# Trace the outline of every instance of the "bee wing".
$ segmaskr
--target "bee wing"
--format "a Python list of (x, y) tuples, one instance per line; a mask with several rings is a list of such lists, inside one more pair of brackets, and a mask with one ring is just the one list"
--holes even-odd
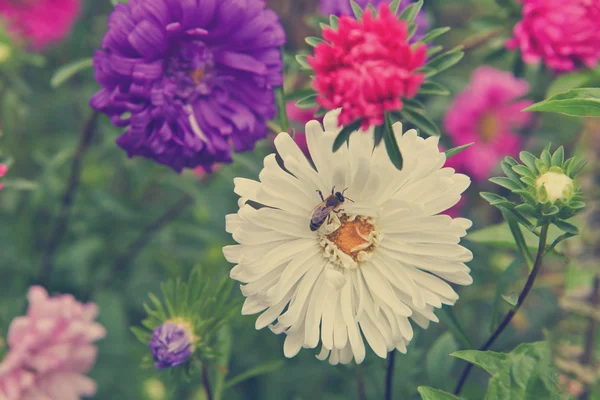
[(323, 205), (325, 204), (321, 204), (316, 208), (314, 209), (312, 214), (311, 217), (311, 223), (317, 223), (324, 220), (324, 219), (328, 217), (330, 213), (335, 207), (330, 207)]

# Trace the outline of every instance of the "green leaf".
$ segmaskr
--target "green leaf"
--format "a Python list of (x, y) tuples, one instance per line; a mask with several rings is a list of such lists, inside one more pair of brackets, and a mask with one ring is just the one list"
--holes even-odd
[(417, 389), (421, 396), (422, 400), (461, 400), (461, 398), (455, 396), (449, 393), (440, 390), (427, 387), (423, 386), (419, 386)]
[(438, 315), (439, 319), (446, 324), (454, 336), (464, 347), (469, 348), (473, 348), (472, 344), (455, 314), (452, 307), (443, 307)]
[(402, 170), (403, 162), (403, 158), (395, 138), (394, 133), (392, 127), (392, 123), (390, 119), (389, 115), (386, 115), (385, 131), (384, 132), (383, 138), (387, 153), (390, 160), (398, 170)]
[(573, 89), (561, 94), (553, 96), (543, 101), (534, 104), (522, 111), (553, 112), (573, 116), (587, 117), (596, 116), (600, 116), (600, 88), (582, 88), (580, 89)]
[(87, 58), (78, 60), (65, 65), (59, 68), (53, 75), (50, 81), (51, 88), (56, 88), (66, 82), (78, 73), (84, 70), (92, 67), (92, 58)]
[(428, 117), (424, 114), (415, 111), (404, 109), (400, 113), (400, 118), (406, 120), (414, 125), (424, 133), (435, 136), (440, 136), (441, 133), (437, 125)]
[(445, 48), (441, 45), (435, 46), (432, 45), (427, 48), (427, 58), (430, 58), (434, 56), (440, 52)]
[[(536, 157), (532, 154), (528, 152), (524, 151), (520, 151), (519, 156), (520, 160), (529, 168), (529, 170), (534, 172), (538, 170), (535, 163)], [(536, 176), (532, 176), (533, 178)]]
[(315, 47), (320, 43), (324, 42), (324, 40), (323, 39), (319, 37), (310, 36), (305, 38), (305, 42), (309, 45), (313, 47)]
[(285, 97), (286, 101), (290, 101), (299, 100), (306, 97), (313, 95), (315, 95), (315, 91), (311, 88), (302, 88), (286, 94)]
[(508, 354), (488, 351), (464, 351), (453, 353), (452, 355), (470, 362), (486, 370), (492, 377), (489, 382), (485, 400), (500, 400), (511, 399), (534, 400), (542, 399), (547, 400), (557, 400), (561, 398), (559, 386), (557, 379), (558, 374), (551, 359), (550, 348), (547, 342), (523, 343)]
[(308, 56), (304, 54), (299, 54), (295, 57), (298, 63), (301, 67), (301, 69), (306, 70), (312, 70), (312, 68), (308, 62), (307, 59)]
[(446, 159), (447, 159), (461, 152), (469, 147), (475, 143), (473, 141), (472, 143), (466, 144), (461, 146), (455, 147), (445, 151)]
[(579, 229), (574, 225), (565, 221), (559, 221), (561, 220), (557, 221), (554, 221), (554, 225), (555, 225), (560, 229), (565, 232), (570, 234), (575, 235), (579, 234)]
[(329, 20), (331, 28), (335, 30), (338, 30), (339, 24), (339, 17), (335, 15), (331, 14), (333, 15), (330, 15)]
[(554, 153), (552, 156), (551, 160), (552, 166), (555, 166), (562, 167), (562, 166), (564, 162), (564, 150), (563, 146), (560, 146)]
[(397, 14), (401, 1), (402, 0), (394, 0), (389, 6), (390, 10), (392, 13), (393, 14)]
[(225, 373), (220, 370), (228, 371), (228, 369), (232, 346), (232, 334), (230, 329), (227, 325), (219, 330), (216, 347), (217, 349), (217, 358), (215, 361), (216, 365), (222, 368), (216, 368), (217, 373), (215, 379), (214, 391), (215, 393), (215, 400), (220, 400), (223, 398), (223, 394), (225, 390)]
[(426, 359), (426, 368), (429, 381), (433, 385), (447, 390), (450, 382), (452, 382), (451, 375), (455, 360), (448, 355), (458, 349), (457, 343), (450, 332), (444, 332), (433, 344), (427, 354)]
[(450, 94), (450, 92), (447, 88), (440, 84), (436, 82), (430, 81), (425, 81), (421, 86), (419, 90), (419, 94), (426, 95), (440, 95), (445, 96)]
[(6, 179), (2, 181), (2, 185), (7, 189), (15, 190), (20, 191), (30, 191), (38, 189), (38, 183), (34, 182), (20, 178), (13, 179)]
[(513, 307), (517, 304), (519, 296), (519, 293), (515, 292), (511, 292), (510, 294), (501, 296), (503, 300), (504, 300), (510, 305)]
[(448, 27), (439, 27), (441, 28), (436, 28), (428, 32), (419, 42), (428, 43), (448, 32), (452, 28)]
[(258, 376), (267, 374), (279, 369), (281, 369), (284, 365), (284, 361), (280, 359), (262, 363), (242, 373), (231, 379), (226, 382), (224, 388), (227, 389), (231, 388), (247, 380)]
[(549, 98), (576, 88), (597, 86), (592, 83), (597, 82), (599, 78), (597, 72), (585, 70), (576, 72), (559, 75), (553, 79), (546, 93), (546, 97)]
[(381, 125), (379, 125), (375, 127), (374, 132), (374, 148), (378, 146), (383, 138), (385, 133), (385, 124)]
[(425, 66), (433, 71), (424, 74), (427, 79), (434, 76), (455, 65), (464, 57), (464, 53), (462, 50), (463, 46), (460, 45), (444, 53), (439, 55), (430, 60)]
[(502, 296), (506, 291), (511, 283), (515, 282), (520, 277), (520, 273), (524, 264), (524, 260), (517, 258), (511, 263), (507, 267), (498, 281), (492, 310), (492, 322), (490, 331), (493, 332), (500, 321), (500, 308)]
[(490, 178), (489, 181), (512, 191), (513, 190), (518, 190), (523, 188), (524, 187), (520, 185), (514, 181), (508, 178), (500, 177), (493, 177), (495, 178)]
[[(485, 228), (470, 232), (467, 234), (466, 239), (473, 242), (479, 243), (498, 248), (511, 249), (517, 249), (513, 236), (507, 223), (504, 222), (499, 224), (489, 226)], [(536, 251), (539, 243), (539, 238), (533, 233), (527, 230), (522, 231), (527, 247), (530, 251)], [(560, 236), (563, 232), (555, 226), (551, 226), (548, 235), (548, 241), (553, 240)], [(556, 249), (560, 252), (565, 249), (561, 246)]]
[[(287, 114), (287, 103), (285, 99), (285, 95), (283, 86), (274, 88), (277, 108), (277, 113), (281, 129), (284, 133), (289, 131), (289, 120)], [(304, 98), (305, 100), (311, 96), (308, 96)], [(314, 95), (314, 96), (316, 100), (316, 95)]]
[(317, 101), (316, 103), (317, 96), (316, 94), (312, 94), (299, 100), (296, 104), (295, 103), (296, 107), (306, 109), (310, 108), (314, 108), (318, 106)]
[(421, 9), (423, 5), (423, 0), (419, 0), (419, 1), (410, 5), (406, 7), (398, 17), (400, 19), (402, 19), (410, 23), (413, 23), (416, 17)]
[(344, 127), (340, 132), (334, 141), (332, 151), (335, 152), (345, 143), (347, 143), (351, 134), (359, 129), (361, 125), (361, 120), (359, 119)]
[(356, 19), (359, 20), (361, 19), (363, 14), (363, 10), (360, 5), (357, 4), (354, 0), (350, 0), (350, 4), (353, 12)]

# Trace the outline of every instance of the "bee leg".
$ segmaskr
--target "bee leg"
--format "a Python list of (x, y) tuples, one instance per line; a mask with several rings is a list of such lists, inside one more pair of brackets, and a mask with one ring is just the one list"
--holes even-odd
[(321, 191), (320, 190), (316, 190), (316, 191), (319, 195), (322, 201), (326, 201), (325, 200)]
[(333, 186), (331, 193), (331, 195), (334, 195), (335, 190), (335, 186)]
[(335, 210), (331, 211), (337, 214), (341, 212), (342, 211), (344, 210), (342, 209), (338, 209), (340, 210)]

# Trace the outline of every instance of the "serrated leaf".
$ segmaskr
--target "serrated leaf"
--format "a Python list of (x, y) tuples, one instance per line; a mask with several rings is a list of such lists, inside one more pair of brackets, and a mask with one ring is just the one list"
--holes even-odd
[(78, 73), (84, 70), (92, 67), (92, 58), (86, 58), (79, 60), (75, 61), (61, 67), (54, 73), (50, 81), (51, 87), (55, 89), (61, 85), (66, 82)]
[(512, 191), (513, 190), (518, 190), (523, 188), (523, 187), (514, 181), (508, 178), (500, 177), (493, 177), (495, 178), (490, 178), (489, 181)]
[(313, 47), (315, 47), (319, 44), (324, 42), (324, 40), (323, 39), (319, 37), (310, 36), (305, 38), (305, 42), (309, 45)]
[(426, 368), (429, 382), (435, 386), (444, 389), (449, 389), (449, 384), (452, 381), (451, 376), (453, 366), (455, 363), (453, 358), (448, 356), (451, 353), (458, 350), (457, 344), (451, 333), (452, 332), (444, 332), (433, 344), (429, 350), (426, 357)]
[(317, 95), (316, 94), (312, 94), (299, 100), (295, 104), (297, 108), (307, 109), (314, 108), (318, 106), (316, 99), (317, 99)]
[(447, 88), (440, 84), (436, 82), (430, 81), (425, 81), (421, 86), (419, 90), (419, 94), (426, 95), (440, 95), (445, 96), (450, 94), (450, 92)]
[(524, 111), (551, 112), (559, 113), (567, 115), (585, 117), (600, 116), (600, 88), (583, 88), (579, 89), (573, 89), (561, 94), (555, 95), (545, 100), (534, 104), (523, 110)]
[(403, 159), (394, 134), (391, 121), (387, 115), (386, 117), (385, 129), (384, 133), (383, 138), (387, 153), (390, 160), (393, 164), (398, 170), (402, 170), (403, 164)]
[(421, 9), (423, 5), (423, 0), (420, 0), (406, 7), (398, 17), (398, 18), (406, 21), (410, 23), (414, 22), (416, 17)]
[(359, 20), (361, 19), (363, 14), (363, 10), (360, 5), (355, 2), (354, 0), (350, 0), (350, 4), (354, 15), (357, 20)]
[(440, 136), (440, 131), (437, 125), (429, 118), (424, 114), (407, 109), (403, 109), (400, 113), (400, 117), (405, 120), (413, 124), (424, 133), (434, 136)]
[(460, 322), (456, 316), (452, 307), (447, 306), (442, 308), (438, 314), (439, 319), (445, 324), (446, 324), (457, 341), (461, 343), (463, 347), (468, 348), (473, 348), (472, 344)]
[(419, 386), (417, 389), (421, 396), (422, 400), (462, 400), (458, 397), (446, 392), (428, 387), (423, 386)]
[(513, 307), (516, 306), (517, 302), (518, 302), (519, 294), (516, 292), (511, 292), (510, 294), (501, 296), (503, 300)]
[(333, 144), (332, 151), (335, 152), (345, 143), (347, 143), (351, 134), (359, 129), (361, 125), (361, 120), (359, 119), (347, 125), (343, 128), (335, 139)]
[(455, 147), (445, 151), (446, 159), (447, 159), (461, 152), (469, 147), (475, 143), (473, 141), (472, 143), (466, 144), (461, 146)]
[(439, 27), (441, 28), (436, 28), (428, 32), (419, 42), (428, 43), (432, 41), (446, 33), (452, 29), (449, 27)]

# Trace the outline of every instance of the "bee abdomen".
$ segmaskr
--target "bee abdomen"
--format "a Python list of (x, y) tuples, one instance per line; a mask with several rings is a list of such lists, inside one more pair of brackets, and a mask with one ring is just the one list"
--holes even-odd
[(319, 228), (322, 224), (322, 221), (315, 222), (311, 221), (310, 226), (311, 231), (315, 231), (319, 229)]

